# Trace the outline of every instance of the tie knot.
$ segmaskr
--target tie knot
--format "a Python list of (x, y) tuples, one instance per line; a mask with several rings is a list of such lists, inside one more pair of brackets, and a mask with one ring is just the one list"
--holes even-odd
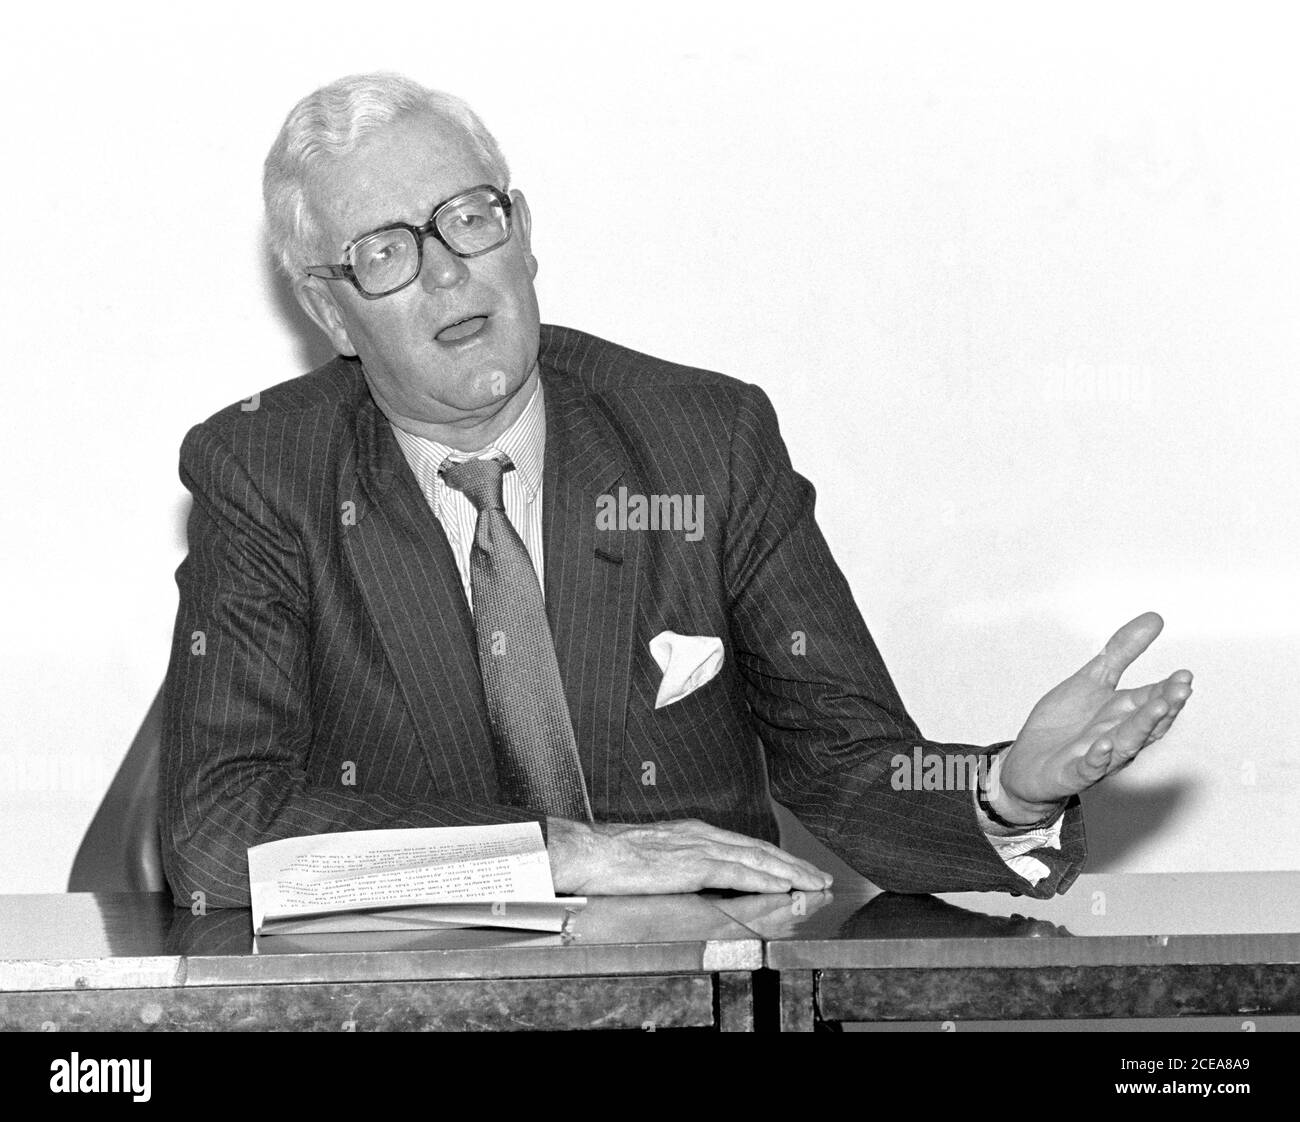
[(513, 469), (513, 464), (494, 458), (482, 458), (456, 462), (446, 461), (440, 469), (440, 473), (447, 485), (463, 493), (480, 513), (486, 509), (504, 509), (502, 480), (504, 471)]

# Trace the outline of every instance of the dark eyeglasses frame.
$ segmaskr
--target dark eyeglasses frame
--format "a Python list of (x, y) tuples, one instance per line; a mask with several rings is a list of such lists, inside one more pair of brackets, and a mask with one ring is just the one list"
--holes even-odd
[[(412, 277), (398, 286), (381, 293), (369, 293), (362, 288), (351, 263), (306, 266), (304, 270), (308, 275), (324, 279), (347, 279), (363, 298), (371, 300), (394, 294), (418, 279), (423, 267), (424, 240), (431, 235), (449, 252), (458, 258), (467, 259), (480, 256), (498, 249), (509, 241), (513, 231), (512, 214), (512, 201), (505, 192), (490, 184), (481, 184), (460, 192), (435, 206), (430, 219), (420, 227), (400, 222), (387, 223), (355, 238), (344, 247), (342, 255), (347, 258), (355, 246), (373, 235), (392, 230), (405, 230), (414, 237), (417, 249), (417, 265)], [(482, 191), (490, 193), (501, 208), (506, 221), (506, 236), (502, 241), (486, 249), (465, 253), (460, 252), (451, 247), (437, 228), (437, 221), (442, 212), (467, 196)]]

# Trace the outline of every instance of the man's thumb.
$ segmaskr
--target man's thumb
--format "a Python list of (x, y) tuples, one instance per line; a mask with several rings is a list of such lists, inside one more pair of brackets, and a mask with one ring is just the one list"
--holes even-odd
[(1153, 611), (1148, 611), (1127, 622), (1112, 635), (1101, 652), (1087, 665), (1085, 669), (1110, 685), (1116, 684), (1126, 668), (1146, 650), (1163, 629), (1164, 622), (1161, 616)]

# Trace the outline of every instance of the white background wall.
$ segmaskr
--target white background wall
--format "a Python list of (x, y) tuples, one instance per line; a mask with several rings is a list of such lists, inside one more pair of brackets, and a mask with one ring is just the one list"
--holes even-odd
[(1263, 869), (1300, 866), (1296, 810), (1297, 535), (1300, 191), (1292, 37), (1270, 8), (1091, 6), (1049, 15), (1040, 6), (663, 3), (612, 23), (609, 4), (445, 4), (319, 0), (309, 4), (27, 6), (6, 16), (0, 58), (4, 102), (0, 306), (6, 349), (0, 452), (5, 609), (0, 652), (0, 892), (61, 890), (81, 835), (164, 675), (184, 535), (176, 450), (190, 423), (327, 357), (266, 266), (259, 244), (261, 160), (291, 103), (344, 72), (390, 67), (466, 96), (500, 136), (533, 209), (543, 318), (762, 384), (775, 401), (796, 464), (820, 487), (820, 519), (912, 711), (929, 737), (986, 741), (1013, 736), (1036, 697), (1092, 654), (1115, 626), (1147, 607), (1166, 615), (1166, 634), (1138, 666), (1135, 681), (1192, 666), (1199, 692), (1173, 735), (1089, 804), (1095, 867), (1128, 870)]

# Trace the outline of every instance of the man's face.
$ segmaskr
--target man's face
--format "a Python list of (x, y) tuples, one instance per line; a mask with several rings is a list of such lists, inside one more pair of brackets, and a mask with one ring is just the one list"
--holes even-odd
[[(514, 207), (511, 240), (478, 258), (456, 258), (433, 236), (425, 240), (422, 272), (408, 287), (378, 299), (366, 299), (346, 280), (303, 279), (295, 286), (300, 302), (342, 354), (360, 356), (372, 391), (383, 412), (403, 429), (433, 436), (429, 426), (476, 427), (487, 422), (511, 402), (534, 368), (539, 347), (539, 314), (533, 282), (538, 265), (530, 253), (530, 217), (522, 194), (511, 192)], [(363, 234), (396, 220), (420, 227), (438, 204), (468, 188), (494, 180), (460, 128), (433, 114), (407, 115), (371, 134), (352, 153), (321, 165), (309, 186), (307, 200), (323, 232), (321, 264), (341, 262), (343, 246)]]

